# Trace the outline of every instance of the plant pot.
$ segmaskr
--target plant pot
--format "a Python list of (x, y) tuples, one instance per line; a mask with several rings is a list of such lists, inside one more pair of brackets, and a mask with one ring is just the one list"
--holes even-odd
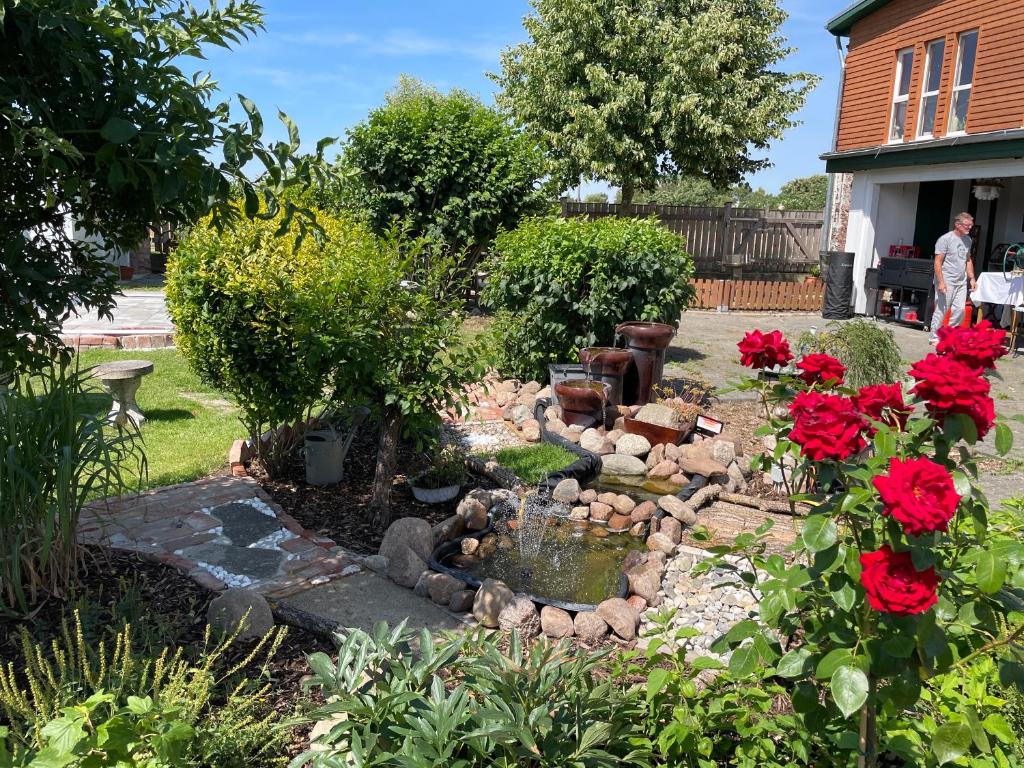
[(628, 349), (607, 347), (590, 347), (580, 350), (579, 356), (582, 364), (589, 377), (609, 385), (608, 405), (622, 405), (623, 378), (626, 372), (633, 363), (633, 354)]
[(672, 428), (649, 423), (626, 417), (624, 421), (625, 432), (645, 437), (652, 445), (663, 444), (679, 444), (693, 432), (696, 424), (696, 420), (687, 423), (680, 428)]
[(558, 383), (555, 388), (562, 411), (562, 421), (568, 425), (578, 425), (590, 427), (603, 422), (605, 405), (608, 398), (608, 385), (602, 382), (589, 381), (585, 379), (574, 379)]
[(672, 325), (649, 322), (629, 321), (618, 324), (615, 329), (615, 333), (626, 337), (635, 365), (624, 383), (623, 396), (623, 405), (643, 405), (652, 401), (652, 388), (660, 384), (662, 379), (666, 349), (675, 335), (676, 330)]
[(414, 498), (422, 503), (435, 504), (443, 503), (452, 500), (457, 497), (461, 489), (461, 485), (455, 485), (436, 488), (426, 488), (414, 485), (410, 482), (410, 487), (412, 491)]
[(120, 280), (124, 281), (128, 281), (132, 279), (134, 274), (134, 268), (130, 266), (119, 266), (119, 274)]

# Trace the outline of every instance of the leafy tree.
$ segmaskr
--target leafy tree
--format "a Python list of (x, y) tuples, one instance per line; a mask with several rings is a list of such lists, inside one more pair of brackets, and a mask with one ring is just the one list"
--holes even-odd
[(584, 198), (584, 202), (591, 203), (607, 203), (609, 200), (607, 193), (601, 192), (589, 193)]
[(377, 234), (384, 234), (398, 219), (412, 236), (428, 238), (456, 250), (468, 249), (473, 257), (488, 245), (501, 228), (512, 229), (523, 216), (540, 211), (551, 198), (550, 189), (538, 181), (546, 175), (546, 162), (535, 141), (513, 128), (499, 113), (466, 92), (457, 89), (445, 94), (404, 75), (381, 107), (374, 110), (366, 120), (350, 130), (339, 169), (349, 182), (339, 186), (337, 203), (365, 212)]
[(746, 208), (764, 209), (777, 207), (779, 203), (778, 198), (760, 187), (752, 188), (747, 184), (741, 184), (731, 188), (730, 193), (737, 207)]
[(580, 178), (603, 179), (622, 187), (622, 201), (630, 203), (638, 189), (653, 190), (659, 176), (670, 174), (702, 175), (721, 188), (769, 164), (767, 159), (752, 156), (794, 124), (792, 118), (817, 80), (813, 75), (778, 72), (775, 67), (790, 52), (778, 30), (785, 16), (774, 0), (598, 0), (530, 0), (535, 12), (523, 20), (530, 40), (502, 53), (502, 73), (493, 77), (502, 88), (497, 101), (543, 143), (557, 163), (556, 176), (565, 187), (578, 183)]
[[(128, 249), (136, 245), (152, 222), (190, 223), (211, 211), (218, 222), (241, 213), (228, 203), (233, 182), (243, 191), (245, 216), (257, 215), (260, 192), (241, 170), (254, 157), (266, 168), (262, 189), (268, 216), (277, 212), (277, 195), (288, 187), (307, 183), (319, 170), (319, 158), (327, 141), (321, 142), (315, 154), (296, 159), (298, 129), (283, 115), (289, 141), (266, 145), (261, 140), (263, 121), (253, 102), (241, 97), (247, 120), (230, 122), (228, 103), (212, 104), (216, 84), (207, 74), (187, 75), (179, 68), (181, 57), (198, 56), (209, 46), (231, 47), (261, 28), (261, 9), (251, 0), (237, 0), (199, 10), (181, 0), (0, 0), (0, 170), (0, 198), (5, 202), (0, 231), (3, 267), (0, 271), (0, 380), (18, 369), (37, 369), (63, 348), (58, 336), (60, 324), (79, 306), (110, 316), (117, 277), (99, 247)], [(291, 219), (295, 205), (285, 204), (285, 224)]]
[(787, 209), (794, 210), (823, 210), (825, 206), (828, 182), (828, 177), (824, 174), (817, 174), (812, 176), (797, 178), (783, 184), (778, 195), (778, 202)]
[(634, 198), (635, 202), (648, 204), (719, 207), (733, 199), (730, 190), (717, 188), (708, 180), (698, 176), (685, 175), (660, 180), (652, 191), (638, 191)]

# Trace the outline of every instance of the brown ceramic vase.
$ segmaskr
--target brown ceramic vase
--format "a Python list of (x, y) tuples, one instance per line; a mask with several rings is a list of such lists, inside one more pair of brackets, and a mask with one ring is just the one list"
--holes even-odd
[(615, 332), (625, 337), (636, 368), (635, 377), (627, 377), (623, 392), (623, 403), (627, 405), (651, 403), (653, 386), (660, 383), (663, 375), (665, 351), (677, 331), (673, 326), (661, 323), (629, 321), (616, 326)]
[(579, 356), (582, 365), (591, 379), (605, 383), (609, 385), (608, 404), (613, 405), (622, 405), (623, 379), (626, 372), (633, 362), (632, 352), (628, 349), (608, 347), (589, 347), (581, 350)]
[(604, 408), (608, 395), (608, 386), (602, 382), (583, 379), (572, 379), (556, 384), (555, 388), (562, 411), (562, 420), (569, 425), (579, 425), (589, 427), (603, 421)]

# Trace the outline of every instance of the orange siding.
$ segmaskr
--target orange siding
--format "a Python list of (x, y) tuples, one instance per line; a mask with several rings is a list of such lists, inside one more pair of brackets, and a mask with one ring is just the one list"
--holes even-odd
[(941, 38), (946, 39), (940, 89), (938, 96), (934, 137), (946, 134), (956, 62), (957, 35), (962, 31), (978, 30), (978, 46), (967, 126), (968, 134), (1024, 127), (1024, 14), (1017, 0), (895, 0), (852, 26), (838, 137), (839, 151), (877, 146), (888, 142), (897, 51), (911, 47), (915, 48), (904, 138), (905, 142), (915, 140), (922, 88), (927, 43)]

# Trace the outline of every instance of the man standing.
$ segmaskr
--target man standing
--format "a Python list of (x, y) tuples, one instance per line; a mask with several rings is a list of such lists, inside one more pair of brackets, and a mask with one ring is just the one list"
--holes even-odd
[(937, 331), (942, 326), (946, 311), (950, 311), (949, 325), (958, 326), (963, 319), (968, 287), (974, 292), (976, 285), (973, 264), (970, 258), (970, 252), (972, 241), (968, 234), (973, 226), (973, 217), (968, 213), (964, 212), (956, 215), (953, 230), (941, 236), (936, 243), (934, 261), (934, 277), (936, 289), (935, 308), (930, 327), (930, 343), (937, 344)]

